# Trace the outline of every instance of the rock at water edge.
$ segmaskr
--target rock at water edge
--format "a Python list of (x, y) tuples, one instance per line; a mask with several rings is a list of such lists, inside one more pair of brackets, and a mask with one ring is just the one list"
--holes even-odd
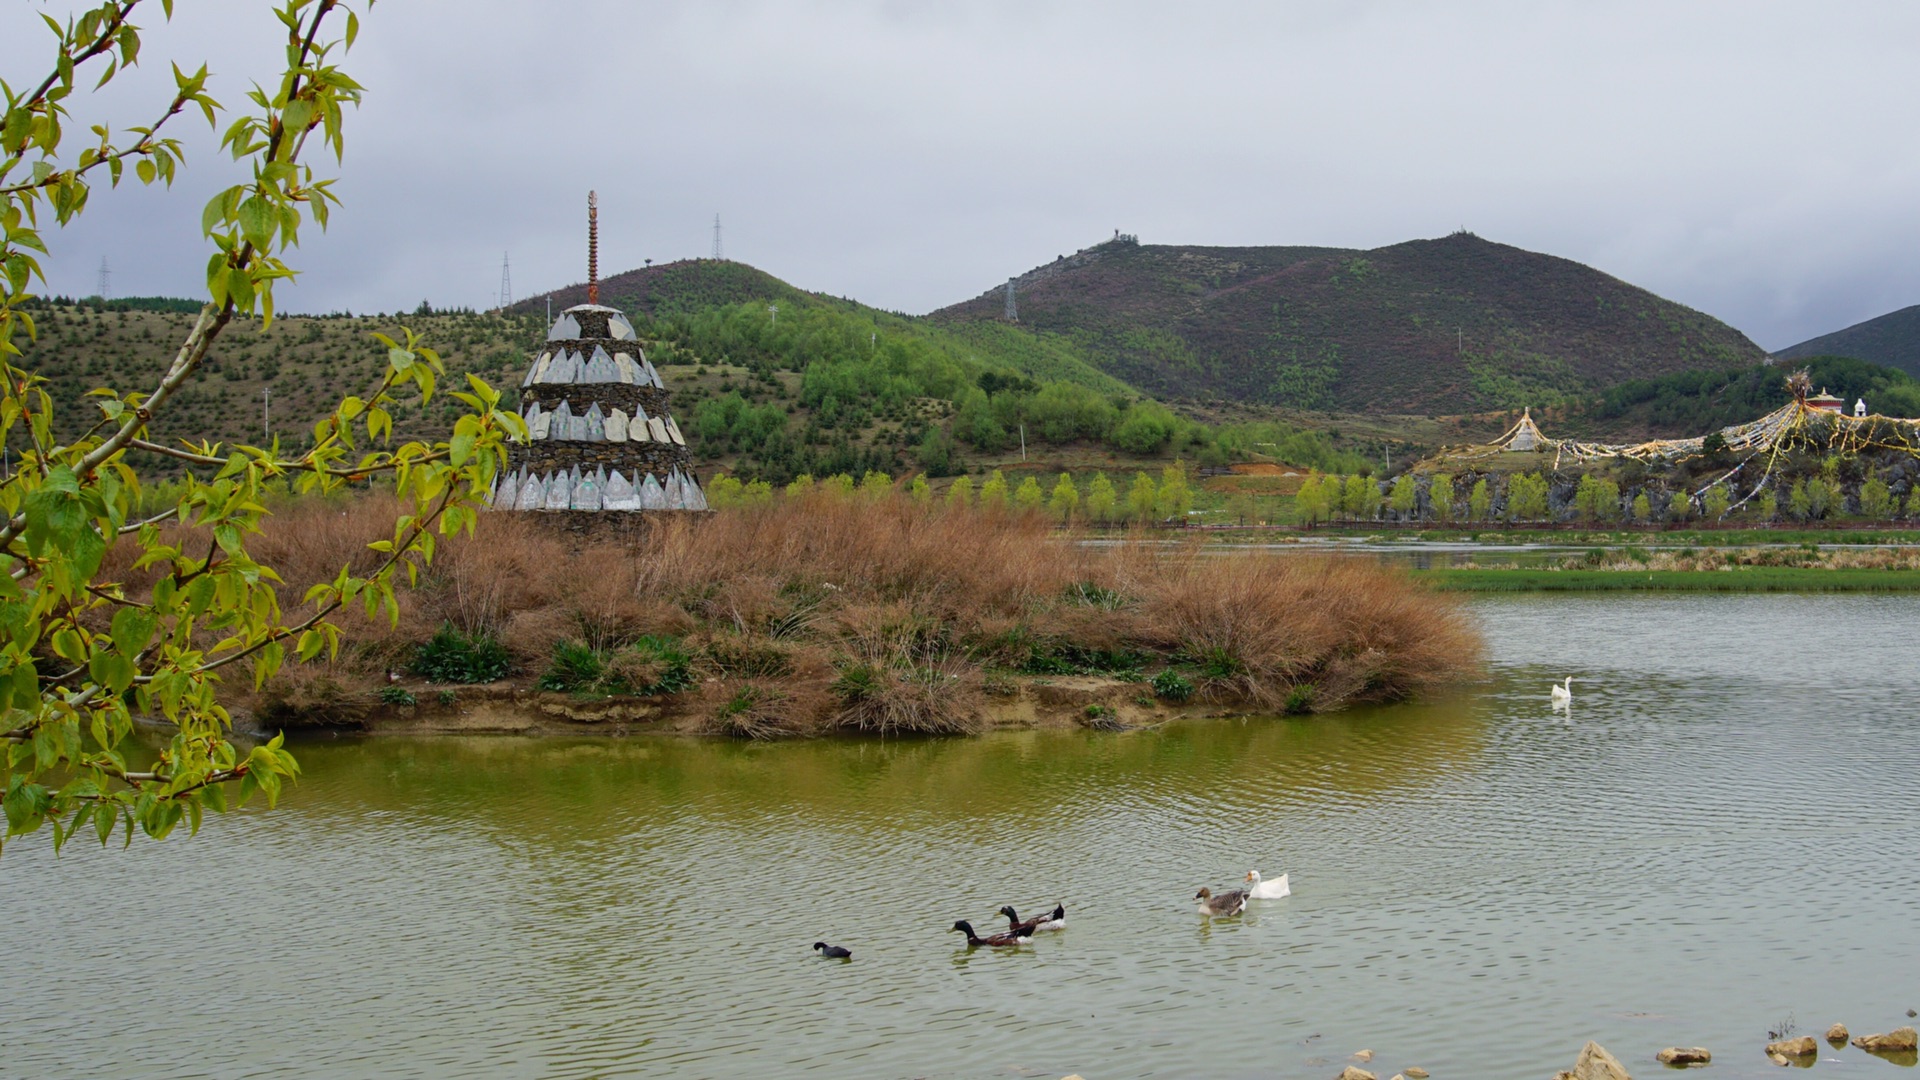
[(1405, 1070), (1405, 1076), (1412, 1080), (1425, 1080), (1430, 1074), (1422, 1068), (1418, 1067), (1411, 1067)]
[(1711, 1060), (1711, 1054), (1706, 1048), (1696, 1047), (1687, 1048), (1677, 1047), (1670, 1047), (1660, 1051), (1655, 1057), (1661, 1064), (1678, 1065), (1708, 1064)]
[(1778, 1053), (1791, 1058), (1808, 1056), (1817, 1053), (1817, 1042), (1812, 1036), (1803, 1036), (1797, 1038), (1779, 1041), (1766, 1045), (1766, 1051), (1770, 1054)]
[(1334, 1080), (1377, 1080), (1374, 1074), (1353, 1066), (1347, 1066)]
[(1572, 1072), (1573, 1080), (1631, 1080), (1630, 1074), (1616, 1058), (1595, 1042), (1589, 1041), (1583, 1047)]
[(1880, 1053), (1914, 1051), (1920, 1048), (1920, 1035), (1915, 1028), (1909, 1026), (1899, 1028), (1889, 1033), (1857, 1037), (1851, 1041), (1854, 1046), (1867, 1051)]
[(1374, 1056), (1374, 1052), (1370, 1049), (1362, 1049), (1351, 1056), (1355, 1059), (1362, 1062), (1370, 1062)]
[(1846, 1044), (1849, 1039), (1849, 1032), (1843, 1023), (1836, 1022), (1825, 1032), (1825, 1038), (1831, 1043), (1837, 1046)]

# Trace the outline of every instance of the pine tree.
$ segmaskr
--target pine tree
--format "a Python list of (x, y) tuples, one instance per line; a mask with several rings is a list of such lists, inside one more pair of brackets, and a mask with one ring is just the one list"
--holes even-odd
[(1192, 494), (1187, 481), (1184, 461), (1178, 461), (1163, 468), (1156, 508), (1163, 518), (1184, 522), (1192, 505)]
[(1000, 469), (994, 469), (980, 491), (980, 502), (982, 507), (992, 509), (1006, 509), (1008, 502), (1008, 485)]
[(1143, 523), (1153, 520), (1158, 502), (1157, 488), (1152, 479), (1145, 471), (1137, 472), (1129, 491), (1128, 500), (1129, 509), (1133, 517)]
[(1045, 497), (1035, 478), (1030, 475), (1024, 479), (1014, 495), (1014, 502), (1017, 509), (1023, 512), (1037, 511), (1045, 501)]
[(1429, 507), (1435, 520), (1443, 522), (1451, 520), (1453, 508), (1454, 478), (1451, 474), (1437, 474), (1431, 479), (1428, 492)]
[(1062, 522), (1070, 521), (1078, 508), (1080, 500), (1078, 489), (1069, 473), (1062, 472), (1048, 499), (1049, 510)]
[(970, 507), (973, 502), (973, 486), (971, 477), (961, 476), (955, 480), (950, 487), (945, 501), (949, 507), (964, 508)]
[(1468, 505), (1471, 520), (1484, 521), (1489, 520), (1492, 504), (1492, 496), (1486, 479), (1482, 478), (1476, 482), (1469, 495)]
[(1087, 515), (1093, 521), (1103, 524), (1112, 521), (1117, 499), (1117, 494), (1113, 485), (1103, 472), (1097, 472), (1090, 482), (1085, 502)]
[(1404, 473), (1395, 479), (1392, 485), (1389, 504), (1393, 510), (1404, 518), (1410, 517), (1416, 506), (1418, 494), (1414, 478), (1411, 474)]

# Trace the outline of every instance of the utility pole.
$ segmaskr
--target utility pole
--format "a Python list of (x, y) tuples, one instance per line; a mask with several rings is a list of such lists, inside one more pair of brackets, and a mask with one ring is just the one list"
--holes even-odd
[(720, 215), (716, 213), (713, 225), (712, 258), (717, 261), (723, 260), (722, 229)]
[(503, 259), (498, 307), (503, 311), (512, 304), (512, 290), (510, 272), (510, 261), (508, 253), (503, 252)]
[(1024, 425), (1023, 421), (1020, 425), (1021, 458), (1024, 462), (1027, 458), (1027, 454), (1024, 433)]
[(270, 415), (270, 398), (271, 390), (270, 386), (263, 388), (263, 441), (271, 442)]
[(107, 257), (103, 256), (98, 273), (98, 288), (97, 293), (103, 301), (109, 298), (111, 271)]
[(1005, 287), (1005, 299), (1004, 318), (1008, 323), (1018, 323), (1016, 296), (1016, 279), (1009, 277)]

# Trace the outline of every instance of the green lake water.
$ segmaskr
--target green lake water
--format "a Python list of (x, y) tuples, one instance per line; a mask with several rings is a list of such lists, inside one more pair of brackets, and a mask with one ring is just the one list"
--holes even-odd
[[(1713, 1077), (1773, 1076), (1759, 1049), (1770, 1028), (1891, 1030), (1920, 1002), (1920, 596), (1610, 596), (1484, 597), (1471, 602), (1490, 639), (1491, 680), (1445, 700), (1311, 718), (1183, 722), (1152, 731), (1011, 733), (969, 740), (742, 745), (671, 738), (325, 740), (298, 747), (306, 776), (277, 810), (211, 818), (199, 836), (104, 850), (77, 842), (56, 859), (41, 836), (14, 842), (0, 861), (5, 1000), (0, 1076), (965, 1077), (1331, 1077), (1364, 1046), (1379, 1077), (1419, 1064), (1439, 1080), (1538, 1080), (1597, 1038), (1643, 1077), (1663, 1045), (1710, 1046)], [(1061, 901), (1069, 927), (1013, 954), (956, 949), (955, 918), (991, 926), (1002, 903), (1037, 910)], [(1212, 922), (1193, 911), (1194, 890), (1232, 886), (1250, 869), (1291, 873), (1295, 896)], [(1856, 1050), (1823, 1051), (1820, 1074), (1916, 1076)], [(1547, 685), (1575, 674), (1572, 717), (1550, 712)], [(854, 949), (847, 965), (814, 958), (817, 938)]]

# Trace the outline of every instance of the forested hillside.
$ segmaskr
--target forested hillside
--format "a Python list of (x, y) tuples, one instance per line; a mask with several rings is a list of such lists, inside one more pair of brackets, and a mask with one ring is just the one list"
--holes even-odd
[(1904, 372), (1846, 357), (1809, 357), (1790, 364), (1763, 365), (1717, 372), (1686, 372), (1624, 383), (1576, 403), (1565, 414), (1564, 429), (1552, 433), (1563, 436), (1611, 435), (1657, 437), (1690, 437), (1756, 419), (1788, 403), (1785, 375), (1801, 368), (1808, 370), (1814, 386), (1843, 398), (1850, 410), (1855, 400), (1864, 399), (1872, 412), (1887, 416), (1920, 418), (1920, 385)]
[[(1225, 398), (1302, 408), (1429, 414), (1446, 414), (1561, 403), (1634, 377), (1688, 370), (1717, 370), (1761, 362), (1765, 354), (1738, 330), (1581, 264), (1459, 234), (1370, 250), (1264, 247), (1233, 248), (1140, 245), (1123, 236), (1024, 274), (1015, 282), (1021, 328), (1070, 338), (1104, 370), (1161, 399)], [(1004, 320), (1004, 290), (999, 287), (933, 314), (936, 322), (963, 326)]]
[[(616, 276), (602, 300), (627, 306), (649, 356), (661, 370), (701, 467), (783, 482), (800, 473), (928, 472), (937, 476), (1020, 459), (1023, 442), (1035, 466), (1066, 452), (1077, 462), (1187, 458), (1210, 464), (1253, 457), (1352, 471), (1378, 456), (1377, 444), (1349, 442), (1275, 422), (1208, 426), (1186, 419), (1091, 366), (1071, 340), (994, 325), (946, 327), (800, 291), (740, 264), (701, 260)], [(248, 326), (229, 330), (209, 358), (206, 377), (187, 388), (156, 433), (157, 438), (260, 442), (266, 429), (288, 443), (303, 443), (314, 420), (340, 396), (367, 390), (385, 358), (372, 333), (411, 327), (444, 356), (452, 383), (469, 370), (496, 385), (516, 386), (544, 338), (545, 297), (534, 297), (505, 314), (420, 310), (402, 316), (282, 316), (265, 334)], [(128, 304), (42, 300), (34, 309), (40, 338), (27, 344), (24, 366), (49, 378), (63, 431), (74, 435), (96, 416), (82, 397), (96, 386), (143, 387), (153, 383), (192, 319), (188, 301)], [(421, 436), (437, 433), (450, 415), (438, 402), (396, 414), (396, 435)]]
[(1792, 360), (1821, 355), (1845, 356), (1901, 370), (1911, 376), (1920, 377), (1920, 305), (1914, 305), (1793, 345), (1774, 354), (1781, 359)]

